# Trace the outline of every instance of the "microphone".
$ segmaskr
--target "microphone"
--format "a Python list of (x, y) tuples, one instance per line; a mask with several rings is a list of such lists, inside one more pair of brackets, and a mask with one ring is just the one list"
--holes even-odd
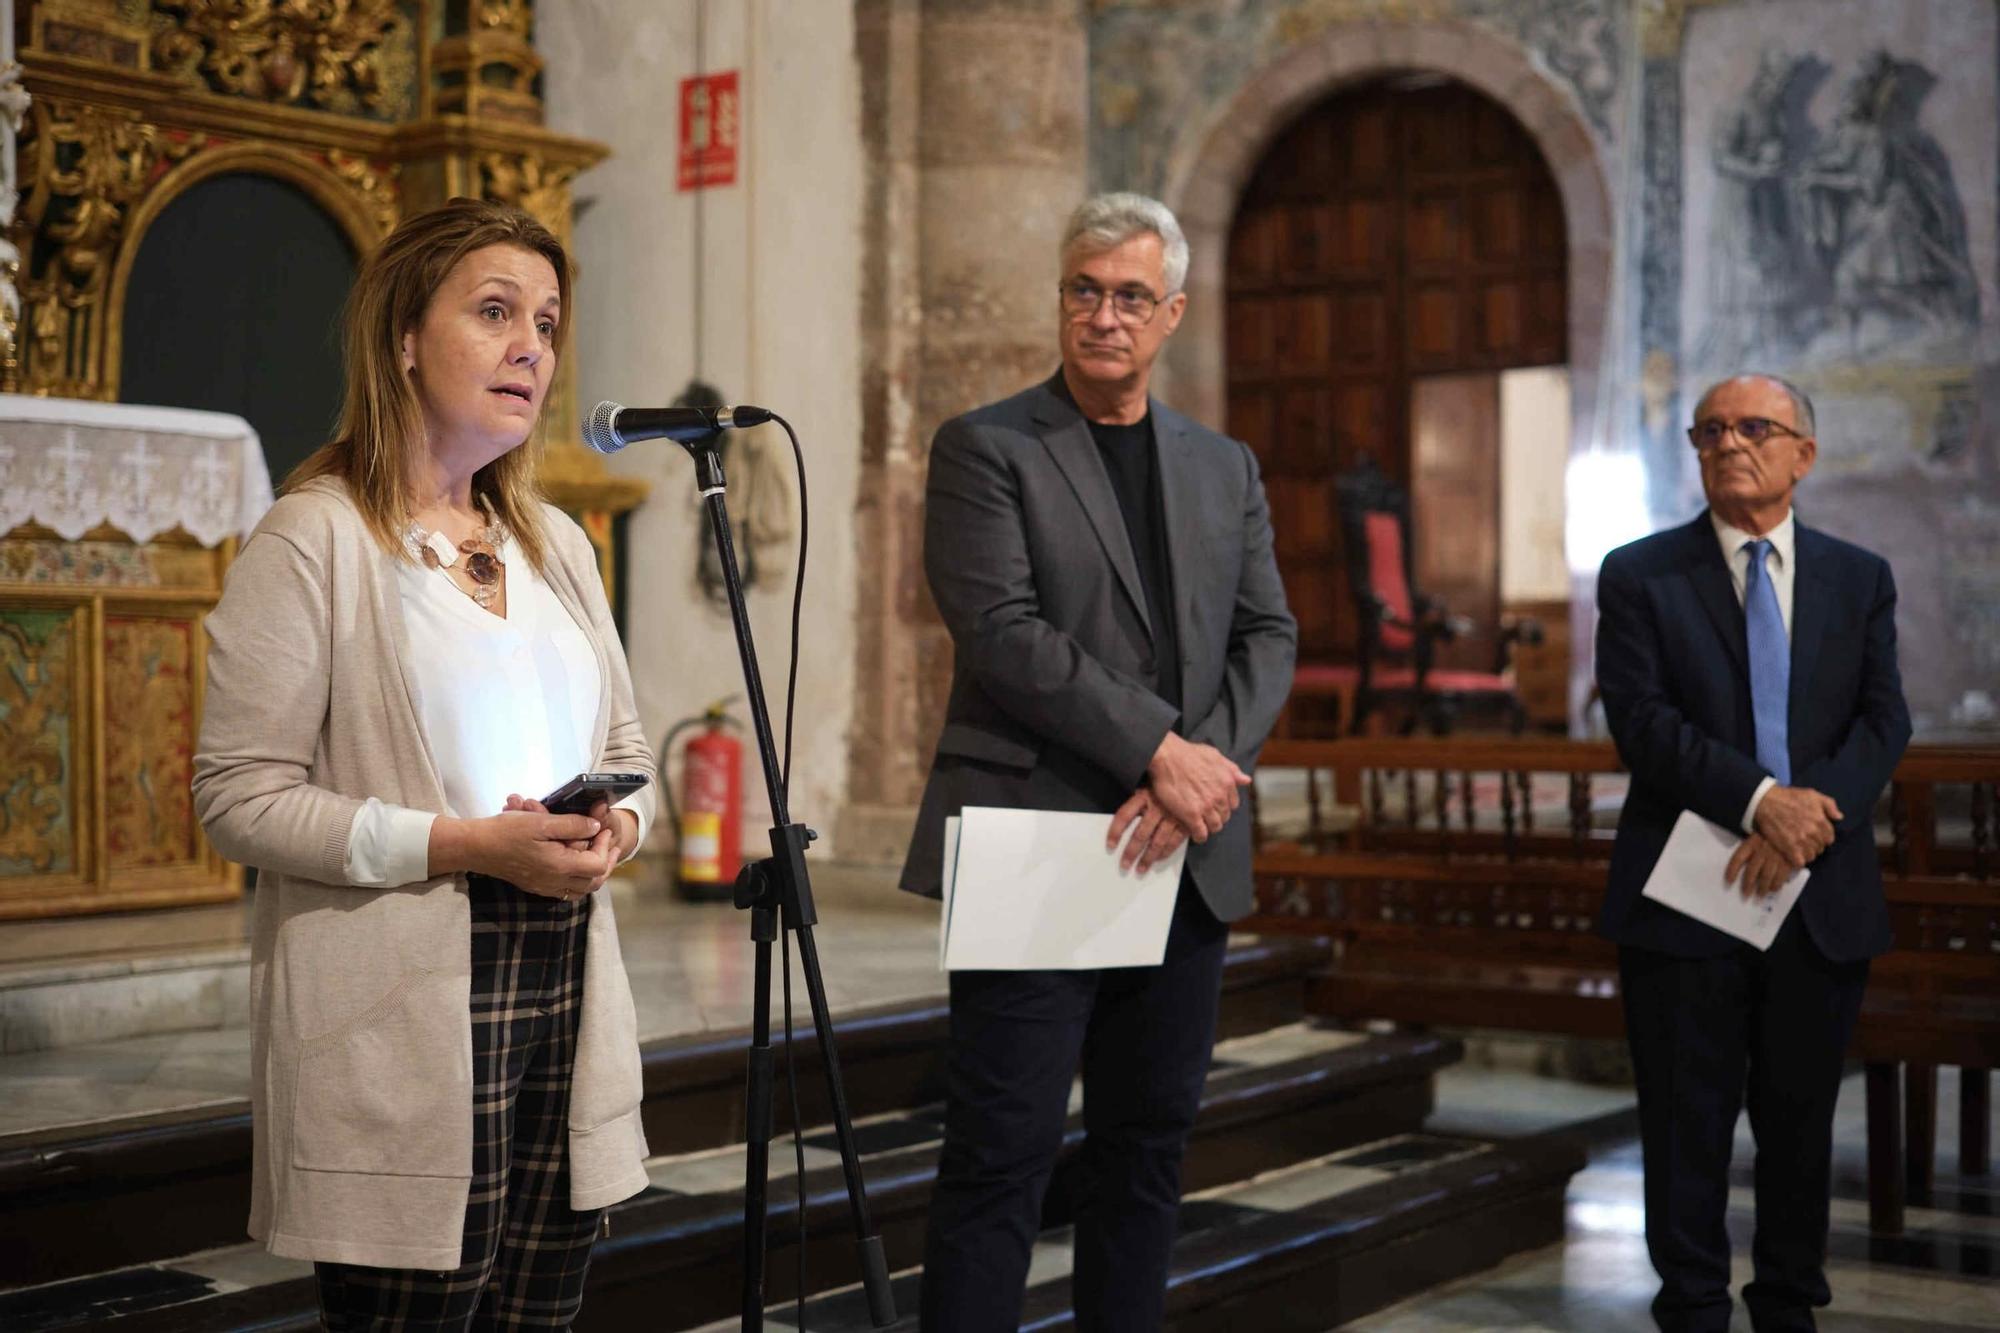
[(595, 406), (584, 426), (584, 442), (597, 453), (613, 454), (638, 441), (666, 438), (684, 444), (697, 443), (726, 429), (751, 427), (770, 421), (774, 414), (760, 406), (631, 408), (606, 399)]

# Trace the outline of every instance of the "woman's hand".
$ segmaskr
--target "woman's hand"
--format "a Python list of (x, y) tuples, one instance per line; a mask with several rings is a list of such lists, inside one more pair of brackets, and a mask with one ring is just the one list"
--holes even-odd
[(614, 834), (616, 862), (621, 863), (636, 851), (639, 832), (639, 822), (636, 814), (629, 809), (614, 807), (606, 800), (599, 800), (589, 814), (611, 828)]
[[(613, 859), (611, 865), (613, 869), (631, 856), (637, 847), (639, 828), (637, 816), (630, 810), (611, 806), (608, 800), (601, 799), (592, 808), (589, 817), (599, 822), (610, 833)], [(505, 808), (509, 811), (523, 810), (546, 814), (546, 808), (540, 801), (511, 793), (507, 798)], [(608, 872), (586, 891), (593, 892), (609, 879)], [(583, 841), (570, 844), (580, 850), (589, 850), (592, 842)], [(602, 831), (596, 839), (602, 841)]]
[(585, 815), (550, 815), (536, 802), (527, 802), (489, 818), (465, 820), (440, 817), (432, 824), (430, 870), (433, 875), (470, 871), (503, 880), (529, 893), (555, 898), (575, 898), (597, 889), (616, 865), (615, 832), (602, 821)]

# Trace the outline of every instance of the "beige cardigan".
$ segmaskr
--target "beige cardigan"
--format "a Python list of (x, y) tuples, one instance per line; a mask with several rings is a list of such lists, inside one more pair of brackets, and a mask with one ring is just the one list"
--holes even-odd
[[(262, 871), (255, 894), (251, 976), (254, 1149), (250, 1233), (280, 1256), (372, 1266), (440, 1270), (457, 1267), (472, 1164), (469, 905), (462, 876), (380, 890), (343, 883), (348, 828), (365, 797), (430, 812), (445, 806), (418, 717), (393, 557), (382, 550), (339, 482), (319, 480), (278, 501), (241, 550), (207, 626), (212, 640), (193, 789), (198, 817), (221, 854)], [(588, 923), (584, 997), (570, 1111), (571, 1207), (603, 1208), (646, 1187), (636, 1020), (608, 893), (597, 894)], [(587, 538), (567, 516), (548, 506), (548, 583), (596, 649), (604, 685), (593, 741), (599, 769), (653, 771), (653, 760), (637, 719), (629, 674)]]

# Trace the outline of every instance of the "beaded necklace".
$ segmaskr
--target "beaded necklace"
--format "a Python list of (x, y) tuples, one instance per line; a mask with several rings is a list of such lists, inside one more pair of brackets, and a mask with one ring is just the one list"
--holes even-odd
[[(406, 529), (405, 540), (410, 549), (427, 567), (444, 573), (453, 586), (464, 592), (481, 608), (489, 610), (500, 589), (505, 567), (498, 553), (506, 538), (505, 530), (487, 510), (487, 525), (474, 536), (458, 543), (456, 549), (442, 533), (424, 528), (413, 520)], [(468, 589), (449, 577), (449, 570), (456, 565), (462, 552), (465, 557), (465, 573), (474, 585)]]

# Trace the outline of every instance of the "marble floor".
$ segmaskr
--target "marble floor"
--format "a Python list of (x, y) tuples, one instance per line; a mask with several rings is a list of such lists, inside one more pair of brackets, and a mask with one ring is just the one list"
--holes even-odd
[[(1956, 1070), (1940, 1074), (1938, 1136), (1940, 1209), (1910, 1209), (1903, 1238), (1875, 1239), (1867, 1226), (1864, 1091), (1859, 1072), (1844, 1081), (1836, 1122), (1835, 1179), (1828, 1273), (1834, 1301), (1817, 1319), (1822, 1333), (1950, 1333), (2000, 1329), (2000, 1176), (1956, 1177)], [(1500, 1266), (1399, 1304), (1346, 1327), (1362, 1333), (1469, 1333), (1473, 1330), (1517, 1330), (1523, 1333), (1650, 1333), (1648, 1306), (1657, 1284), (1646, 1255), (1639, 1148), (1629, 1131), (1603, 1138), (1568, 1190), (1568, 1237), (1559, 1245), (1517, 1256)], [(1441, 1073), (1435, 1126), (1465, 1132), (1482, 1126), (1526, 1131), (1562, 1124), (1586, 1104), (1612, 1111), (1630, 1095), (1525, 1074), (1461, 1067)], [(1755, 1145), (1741, 1122), (1730, 1212), (1737, 1292), (1749, 1278), (1749, 1248), (1755, 1216), (1748, 1171)], [(1748, 1333), (1750, 1325), (1739, 1304), (1732, 1330)]]
[[(136, 1116), (204, 1109), (245, 1102), (248, 1094), (249, 1044), (245, 1002), (222, 1006), (236, 1021), (220, 1026), (0, 1055), (0, 1152), (17, 1136)], [(753, 958), (746, 915), (725, 904), (691, 904), (675, 898), (657, 879), (634, 878), (613, 883), (625, 962), (631, 978), (642, 1039), (650, 1040), (748, 1026), (753, 1014)], [(832, 865), (813, 871), (821, 917), (814, 934), (830, 1011), (834, 1014), (944, 993), (944, 978), (936, 963), (936, 906), (895, 890), (887, 873)], [(793, 957), (795, 1026), (810, 1027), (810, 1015), (797, 957)], [(773, 1023), (779, 1022), (781, 995), (773, 985)], [(247, 988), (247, 973), (238, 970), (232, 984)]]

